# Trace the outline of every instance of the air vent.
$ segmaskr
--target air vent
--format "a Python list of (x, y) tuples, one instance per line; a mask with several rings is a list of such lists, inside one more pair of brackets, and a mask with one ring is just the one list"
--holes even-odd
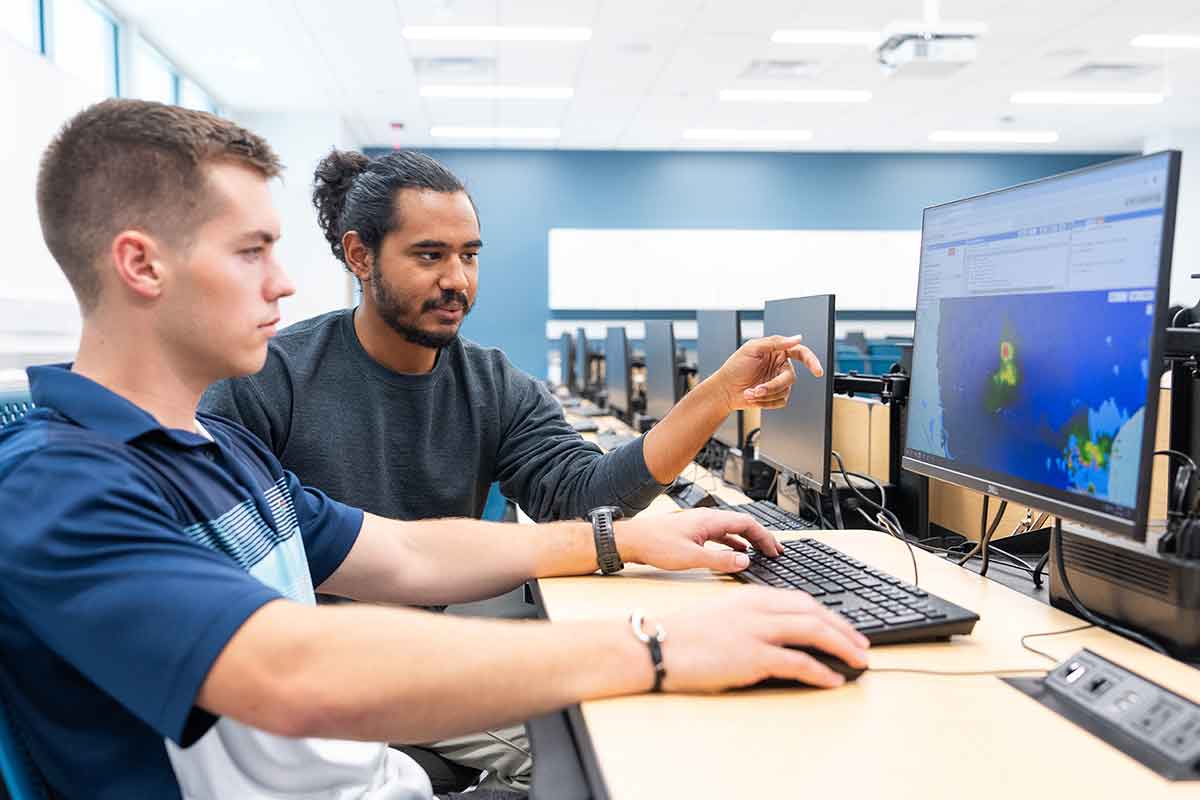
[(445, 79), (468, 79), (475, 80), (492, 78), (495, 72), (496, 59), (491, 57), (429, 57), (425, 58), (414, 58), (412, 62), (417, 78), (424, 82)]
[(1156, 65), (1149, 64), (1103, 63), (1094, 62), (1085, 64), (1069, 73), (1065, 77), (1071, 80), (1105, 82), (1114, 82), (1135, 80), (1153, 74), (1160, 68)]
[(1170, 571), (1165, 563), (1130, 551), (1109, 546), (1102, 546), (1082, 537), (1063, 536), (1063, 560), (1073, 569), (1079, 570), (1164, 601), (1169, 603), (1174, 594), (1170, 579)]
[(825, 64), (819, 61), (805, 60), (753, 60), (740, 75), (739, 79), (760, 80), (783, 80), (813, 78), (821, 74), (825, 69)]

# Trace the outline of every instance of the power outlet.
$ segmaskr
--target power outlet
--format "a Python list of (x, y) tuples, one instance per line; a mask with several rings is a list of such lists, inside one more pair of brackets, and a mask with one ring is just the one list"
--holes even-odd
[[(1200, 780), (1200, 705), (1085, 649), (1080, 651), (1050, 671), (1042, 682), (1042, 688), (1063, 700), (1089, 717), (1088, 729), (1105, 740), (1163, 773), (1179, 779)], [(1074, 720), (1080, 713), (1059, 712)]]

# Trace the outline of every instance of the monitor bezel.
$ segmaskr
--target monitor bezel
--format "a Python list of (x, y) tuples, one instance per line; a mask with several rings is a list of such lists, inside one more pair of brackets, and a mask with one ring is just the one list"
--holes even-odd
[(793, 475), (799, 484), (805, 488), (814, 490), (823, 495), (829, 495), (831, 480), (832, 416), (833, 406), (833, 374), (827, 365), (832, 364), (835, 347), (835, 325), (836, 303), (835, 294), (824, 294), (771, 300), (764, 302), (764, 336), (771, 336), (765, 326), (767, 305), (820, 298), (826, 298), (828, 305), (828, 328), (826, 342), (826, 352), (816, 354), (825, 368), (823, 377), (826, 387), (825, 419), (823, 427), (824, 435), (822, 460), (824, 477), (822, 482), (815, 481), (812, 477), (799, 472), (764, 451), (764, 442), (768, 441), (766, 427), (767, 415), (773, 412), (765, 409), (761, 418), (757, 458), (775, 469)]
[[(633, 390), (632, 381), (631, 349), (627, 330), (620, 326), (611, 326), (606, 329), (605, 340), (605, 390), (607, 394), (607, 406), (627, 416), (631, 414)], [(623, 346), (625, 392), (624, 393), (624, 407), (616, 406), (613, 401), (614, 397), (612, 389), (611, 380), (617, 371), (611, 369), (612, 363), (609, 350), (613, 337), (617, 337)]]
[(562, 378), (560, 384), (573, 394), (578, 392), (576, 385), (578, 376), (576, 372), (574, 339), (570, 332), (562, 332), (560, 339), (560, 359), (562, 363), (560, 374)]
[[(1170, 283), (1181, 159), (1181, 151), (1168, 150), (1117, 159), (926, 208), (922, 216), (921, 254), (924, 254), (927, 212), (968, 201), (1138, 161), (1167, 157), (1167, 174), (1158, 277), (1149, 349), (1149, 360), (1152, 367), (1147, 387), (1139, 469), (1140, 474), (1152, 474), (1152, 458), (1157, 431), (1165, 332), (1165, 321), (1169, 303)], [(1043, 493), (1051, 487), (1006, 476), (1008, 480), (960, 470), (908, 455), (913, 451), (907, 443), (911, 415), (906, 418), (901, 466), (905, 470), (1027, 506), (1138, 541), (1145, 541), (1151, 492), (1151, 480), (1139, 480), (1136, 504), (1130, 518), (1119, 516)], [(920, 297), (922, 273), (919, 259), (917, 296)], [(1069, 492), (1062, 491), (1070, 497), (1078, 497)]]
[[(706, 328), (704, 318), (717, 315), (733, 315), (734, 348), (729, 352), (730, 357), (742, 344), (742, 327), (743, 315), (741, 309), (699, 309), (697, 313), (697, 380), (702, 381), (714, 374), (721, 365), (716, 365), (711, 371), (705, 372), (705, 364), (700, 361), (700, 347)], [(743, 411), (739, 410), (733, 412), (718, 425), (711, 438), (726, 447), (739, 449), (743, 447), (744, 425)], [(722, 432), (728, 418), (733, 418), (734, 435), (732, 441), (727, 441)]]
[(591, 374), (589, 354), (589, 346), (585, 328), (577, 327), (575, 333), (575, 357), (577, 373), (575, 377), (578, 384), (577, 390), (582, 393), (590, 388), (591, 382)]
[[(678, 391), (678, 367), (676, 361), (676, 342), (673, 322), (669, 320), (647, 320), (643, 323), (645, 327), (646, 371), (644, 382), (646, 393), (646, 404), (645, 415), (650, 418), (659, 419), (666, 416), (679, 400)], [(658, 404), (653, 401), (657, 398), (656, 383), (661, 377), (656, 374), (663, 364), (651, 364), (652, 337), (663, 333), (666, 335), (666, 353), (655, 353), (655, 355), (668, 355), (670, 380), (668, 404), (661, 414), (656, 413)]]

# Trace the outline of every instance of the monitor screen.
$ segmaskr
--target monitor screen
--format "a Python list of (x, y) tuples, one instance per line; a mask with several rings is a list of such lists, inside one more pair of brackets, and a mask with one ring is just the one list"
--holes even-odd
[(1144, 538), (1159, 381), (1162, 369), (1161, 336), (1166, 310), (1179, 164), (1178, 153), (1163, 153), (1110, 163), (927, 209), (924, 214), (912, 368), (904, 468), (1127, 535)]
[(624, 327), (611, 327), (606, 330), (605, 363), (606, 388), (609, 407), (628, 417), (630, 411), (631, 385), (631, 361), (628, 341)]
[(646, 417), (660, 419), (666, 415), (678, 400), (677, 380), (678, 368), (676, 363), (675, 340), (672, 322), (659, 320), (645, 322), (646, 404)]
[(561, 335), (559, 348), (561, 365), (560, 372), (561, 378), (560, 383), (573, 393), (578, 391), (575, 368), (575, 356), (574, 344), (570, 333), (565, 332)]
[[(702, 381), (716, 372), (740, 345), (740, 316), (737, 310), (702, 310), (697, 312), (698, 337), (697, 341), (698, 379)], [(736, 412), (727, 416), (712, 437), (727, 447), (741, 447), (738, 416), (742, 412)]]
[(832, 367), (834, 352), (834, 295), (820, 295), (766, 302), (764, 310), (764, 336), (803, 334), (803, 343), (815, 353), (824, 368), (824, 374), (818, 378), (801, 365), (796, 368), (797, 377), (785, 409), (763, 411), (758, 446), (760, 458), (775, 467), (794, 474), (803, 486), (823, 493), (828, 489), (831, 439), (832, 393)]
[(577, 390), (581, 392), (589, 389), (591, 383), (590, 376), (589, 352), (585, 329), (579, 326), (576, 331), (576, 338), (575, 357)]

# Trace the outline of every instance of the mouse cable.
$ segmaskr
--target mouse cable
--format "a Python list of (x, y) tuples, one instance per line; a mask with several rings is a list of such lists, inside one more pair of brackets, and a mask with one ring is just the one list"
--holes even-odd
[[(937, 670), (898, 668), (882, 668), (878, 669), (870, 668), (867, 672), (916, 674), (952, 677), (994, 676), (1040, 672), (1047, 672), (1037, 668), (1022, 668), (991, 670), (945, 671)], [(1061, 660), (1029, 645), (1028, 640), (1034, 638), (1056, 636), (1076, 632), (1095, 627), (1089, 623), (1065, 629), (1047, 632), (1027, 634), (1021, 637), (1020, 643), (1023, 648), (1044, 658), (1056, 664)]]

